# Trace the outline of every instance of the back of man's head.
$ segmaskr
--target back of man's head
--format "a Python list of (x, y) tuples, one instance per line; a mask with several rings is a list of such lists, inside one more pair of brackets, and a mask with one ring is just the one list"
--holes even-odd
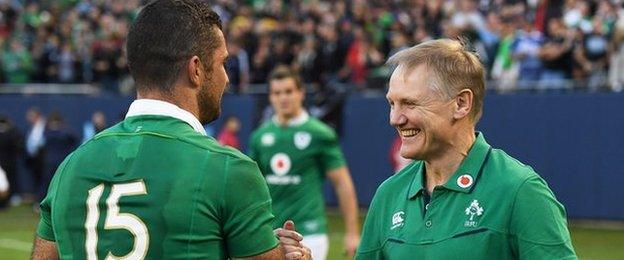
[(480, 119), (482, 112), (483, 101), (485, 93), (485, 72), (482, 64), (476, 54), (466, 49), (465, 43), (461, 41), (448, 39), (441, 39), (424, 42), (413, 47), (401, 51), (389, 58), (388, 63), (397, 66), (404, 66), (407, 72), (423, 64), (428, 72), (429, 86), (446, 98), (451, 98), (458, 94), (462, 89), (470, 89), (474, 95), (473, 99), (472, 110), (470, 114), (475, 124)]
[(129, 68), (137, 86), (137, 91), (154, 90), (170, 92), (175, 84), (181, 70), (192, 56), (198, 56), (206, 69), (211, 67), (212, 56), (219, 43), (217, 30), (222, 28), (219, 16), (212, 10), (208, 4), (202, 1), (188, 0), (156, 0), (146, 5), (142, 10), (129, 31), (126, 45)]

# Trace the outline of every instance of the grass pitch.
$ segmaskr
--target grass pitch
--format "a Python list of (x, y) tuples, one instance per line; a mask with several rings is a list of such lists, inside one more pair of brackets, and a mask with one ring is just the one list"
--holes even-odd
[[(30, 207), (25, 206), (21, 206), (0, 212), (0, 259), (10, 260), (17, 259), (28, 259), (30, 255), (34, 233), (38, 219), (38, 215), (33, 213)], [(571, 231), (574, 247), (580, 259), (597, 260), (620, 259), (624, 259), (624, 230), (610, 230), (587, 227), (572, 227)], [(333, 260), (346, 259), (343, 255), (342, 239), (344, 230), (342, 220), (338, 214), (330, 213), (329, 217), (330, 243), (330, 249), (328, 259)]]

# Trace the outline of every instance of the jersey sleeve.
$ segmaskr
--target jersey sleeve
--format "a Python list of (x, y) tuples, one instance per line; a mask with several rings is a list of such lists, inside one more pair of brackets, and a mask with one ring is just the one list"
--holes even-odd
[(232, 257), (245, 257), (257, 255), (270, 250), (278, 245), (278, 241), (273, 232), (273, 225), (274, 217), (272, 213), (271, 200), (267, 185), (256, 164), (248, 160), (236, 158), (229, 158), (226, 164), (226, 178), (224, 196), (225, 205), (223, 229), (226, 237), (228, 254)]
[(346, 161), (342, 152), (340, 146), (336, 133), (332, 130), (328, 128), (327, 132), (322, 134), (321, 139), (321, 143), (322, 145), (320, 153), (320, 163), (324, 173), (325, 172), (330, 171), (346, 165)]
[(513, 246), (518, 252), (519, 259), (577, 259), (571, 241), (566, 219), (565, 211), (562, 205), (556, 200), (554, 195), (543, 180), (539, 176), (534, 176), (525, 181), (519, 189), (513, 206), (510, 227), (514, 242)]
[(380, 203), (381, 197), (380, 191), (382, 187), (380, 187), (373, 198), (366, 216), (363, 228), (360, 245), (358, 246), (355, 258), (357, 260), (364, 260), (383, 259), (381, 249), (382, 245), (381, 236), (381, 232), (382, 228), (379, 221), (380, 220), (383, 209), (381, 208), (383, 203)]
[(57, 241), (55, 236), (51, 218), (52, 210), (52, 202), (54, 201), (56, 193), (59, 180), (61, 176), (62, 169), (64, 169), (68, 159), (66, 159), (58, 168), (52, 179), (48, 189), (47, 194), (40, 204), (40, 220), (36, 232), (37, 236), (49, 241)]

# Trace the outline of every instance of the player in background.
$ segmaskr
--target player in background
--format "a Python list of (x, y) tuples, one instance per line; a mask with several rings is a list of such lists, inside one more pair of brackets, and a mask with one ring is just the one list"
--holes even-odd
[(335, 133), (332, 129), (317, 119), (310, 117), (303, 107), (304, 91), (301, 81), (297, 74), (284, 66), (279, 66), (269, 75), (269, 100), (276, 113), (271, 120), (265, 123), (252, 133), (249, 154), (258, 164), (268, 184), (273, 202), (273, 212), (276, 216), (276, 226), (286, 220), (291, 219), (298, 223), (298, 230), (305, 237), (302, 243), (311, 248), (313, 259), (325, 259), (329, 248), (325, 207), (323, 196), (323, 184), (325, 177), (331, 181), (338, 198), (346, 228), (344, 240), (346, 253), (351, 257), (360, 241), (357, 200), (352, 180)]
[(218, 15), (205, 2), (189, 0), (158, 0), (145, 6), (130, 29), (126, 43), (130, 70), (136, 83), (138, 97), (131, 105), (124, 121), (98, 134), (66, 158), (55, 174), (46, 197), (41, 204), (41, 218), (37, 232), (32, 259), (225, 259), (238, 258), (261, 259), (309, 259), (309, 250), (300, 246), (301, 237), (293, 231), (293, 227), (277, 230), (281, 245), (274, 234), (269, 191), (256, 164), (240, 152), (220, 145), (213, 138), (207, 137), (202, 125), (216, 119), (220, 113), (221, 98), (228, 79), (223, 65), (228, 55)]

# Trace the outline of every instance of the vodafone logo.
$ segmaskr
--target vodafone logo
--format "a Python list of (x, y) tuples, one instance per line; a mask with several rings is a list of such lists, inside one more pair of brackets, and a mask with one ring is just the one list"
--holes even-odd
[(467, 174), (465, 174), (460, 176), (459, 176), (457, 180), (457, 185), (462, 188), (467, 188), (473, 185), (473, 177)]
[(277, 153), (272, 157), (270, 161), (270, 165), (272, 170), (276, 175), (281, 176), (285, 175), (290, 171), (291, 167), (291, 161), (288, 155), (287, 155), (283, 153)]

